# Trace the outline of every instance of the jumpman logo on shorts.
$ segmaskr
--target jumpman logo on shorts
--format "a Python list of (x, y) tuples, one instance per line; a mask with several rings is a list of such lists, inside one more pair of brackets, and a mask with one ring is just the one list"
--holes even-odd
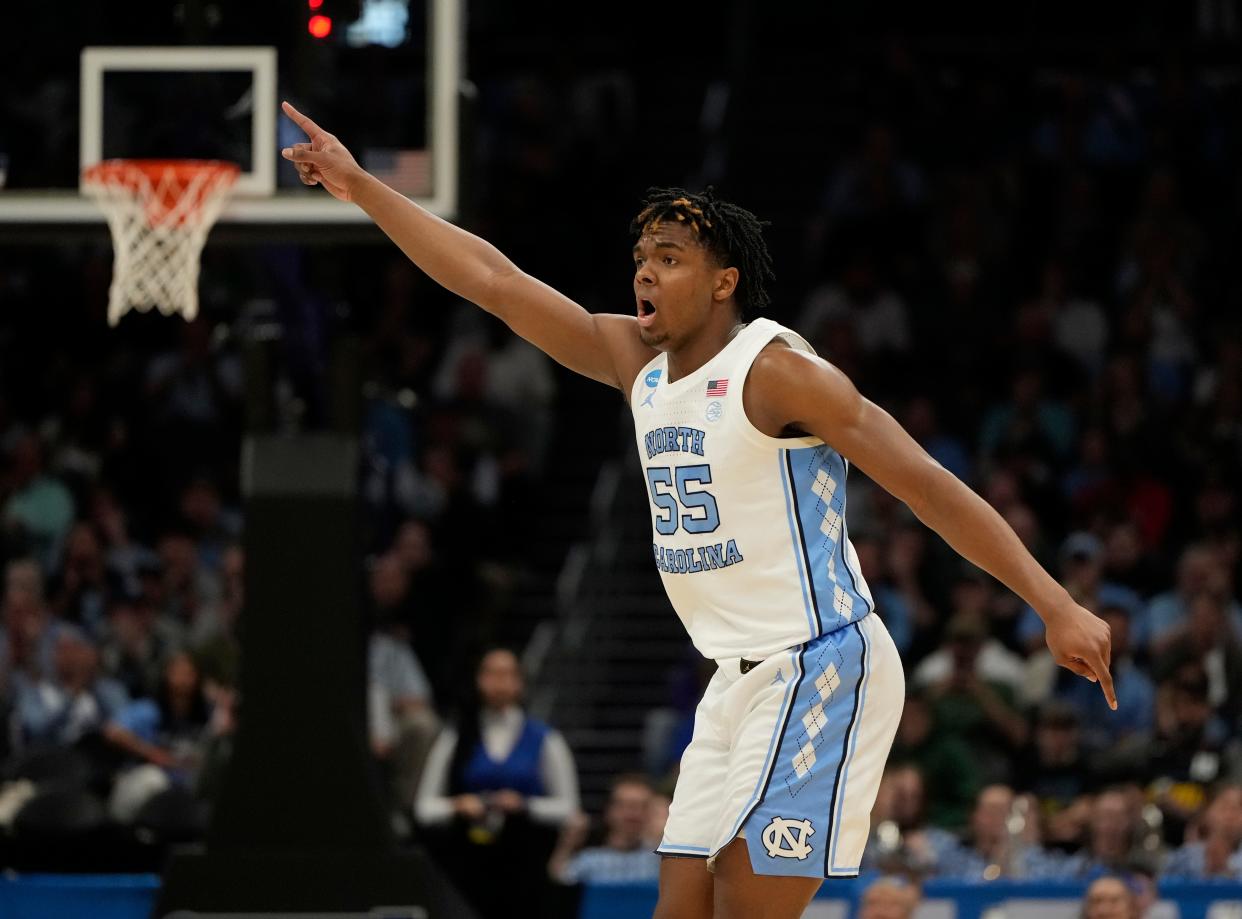
[(785, 683), (786, 681), (781, 670), (782, 669), (778, 669), (774, 677), (770, 683), (770, 685), (775, 685), (779, 683)]

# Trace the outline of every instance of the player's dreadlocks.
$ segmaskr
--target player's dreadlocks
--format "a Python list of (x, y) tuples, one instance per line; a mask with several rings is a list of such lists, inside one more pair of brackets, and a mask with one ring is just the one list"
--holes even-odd
[(631, 232), (640, 235), (667, 219), (688, 225), (702, 246), (724, 267), (737, 267), (740, 274), (735, 296), (743, 319), (750, 319), (771, 302), (766, 284), (774, 279), (771, 258), (763, 238), (762, 229), (769, 222), (759, 220), (753, 213), (735, 204), (717, 199), (710, 185), (702, 194), (694, 194), (680, 188), (648, 188), (642, 209), (631, 223)]

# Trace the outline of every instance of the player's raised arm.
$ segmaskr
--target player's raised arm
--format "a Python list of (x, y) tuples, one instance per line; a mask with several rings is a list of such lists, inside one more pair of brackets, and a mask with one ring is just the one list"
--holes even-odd
[(592, 315), (575, 302), (521, 270), (490, 243), (426, 211), (361, 168), (341, 142), (287, 102), (283, 111), (305, 131), (310, 141), (285, 148), (281, 154), (296, 165), (303, 184), (320, 185), (340, 200), (351, 201), (364, 210), (419, 268), (444, 287), (501, 319), (515, 332), (573, 371), (623, 390), (629, 386), (635, 373), (650, 356), (637, 336), (636, 317), (610, 314)]
[(988, 503), (928, 455), (888, 413), (860, 395), (848, 378), (821, 358), (799, 351), (779, 347), (766, 349), (754, 362), (744, 389), (745, 413), (762, 430), (779, 431), (790, 425), (821, 438), (904, 503), (956, 551), (1004, 583), (1034, 608), (1046, 624), (1047, 642), (1057, 663), (1100, 684), (1111, 707), (1117, 707), (1110, 672), (1110, 638), (1108, 625), (1081, 606), (1034, 560), (1012, 529)]

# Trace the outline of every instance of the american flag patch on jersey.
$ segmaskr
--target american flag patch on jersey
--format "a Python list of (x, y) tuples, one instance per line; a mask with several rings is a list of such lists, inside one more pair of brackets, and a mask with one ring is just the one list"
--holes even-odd
[(707, 383), (706, 395), (709, 397), (716, 396), (724, 396), (727, 394), (728, 380), (729, 379), (709, 380)]

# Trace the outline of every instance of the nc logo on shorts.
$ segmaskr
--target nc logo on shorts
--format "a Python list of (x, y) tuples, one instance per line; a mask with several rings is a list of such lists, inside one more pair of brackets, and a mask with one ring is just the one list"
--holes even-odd
[(763, 842), (770, 858), (796, 858), (803, 861), (811, 854), (812, 848), (807, 839), (815, 833), (811, 819), (797, 820), (788, 820), (777, 816), (763, 830)]

